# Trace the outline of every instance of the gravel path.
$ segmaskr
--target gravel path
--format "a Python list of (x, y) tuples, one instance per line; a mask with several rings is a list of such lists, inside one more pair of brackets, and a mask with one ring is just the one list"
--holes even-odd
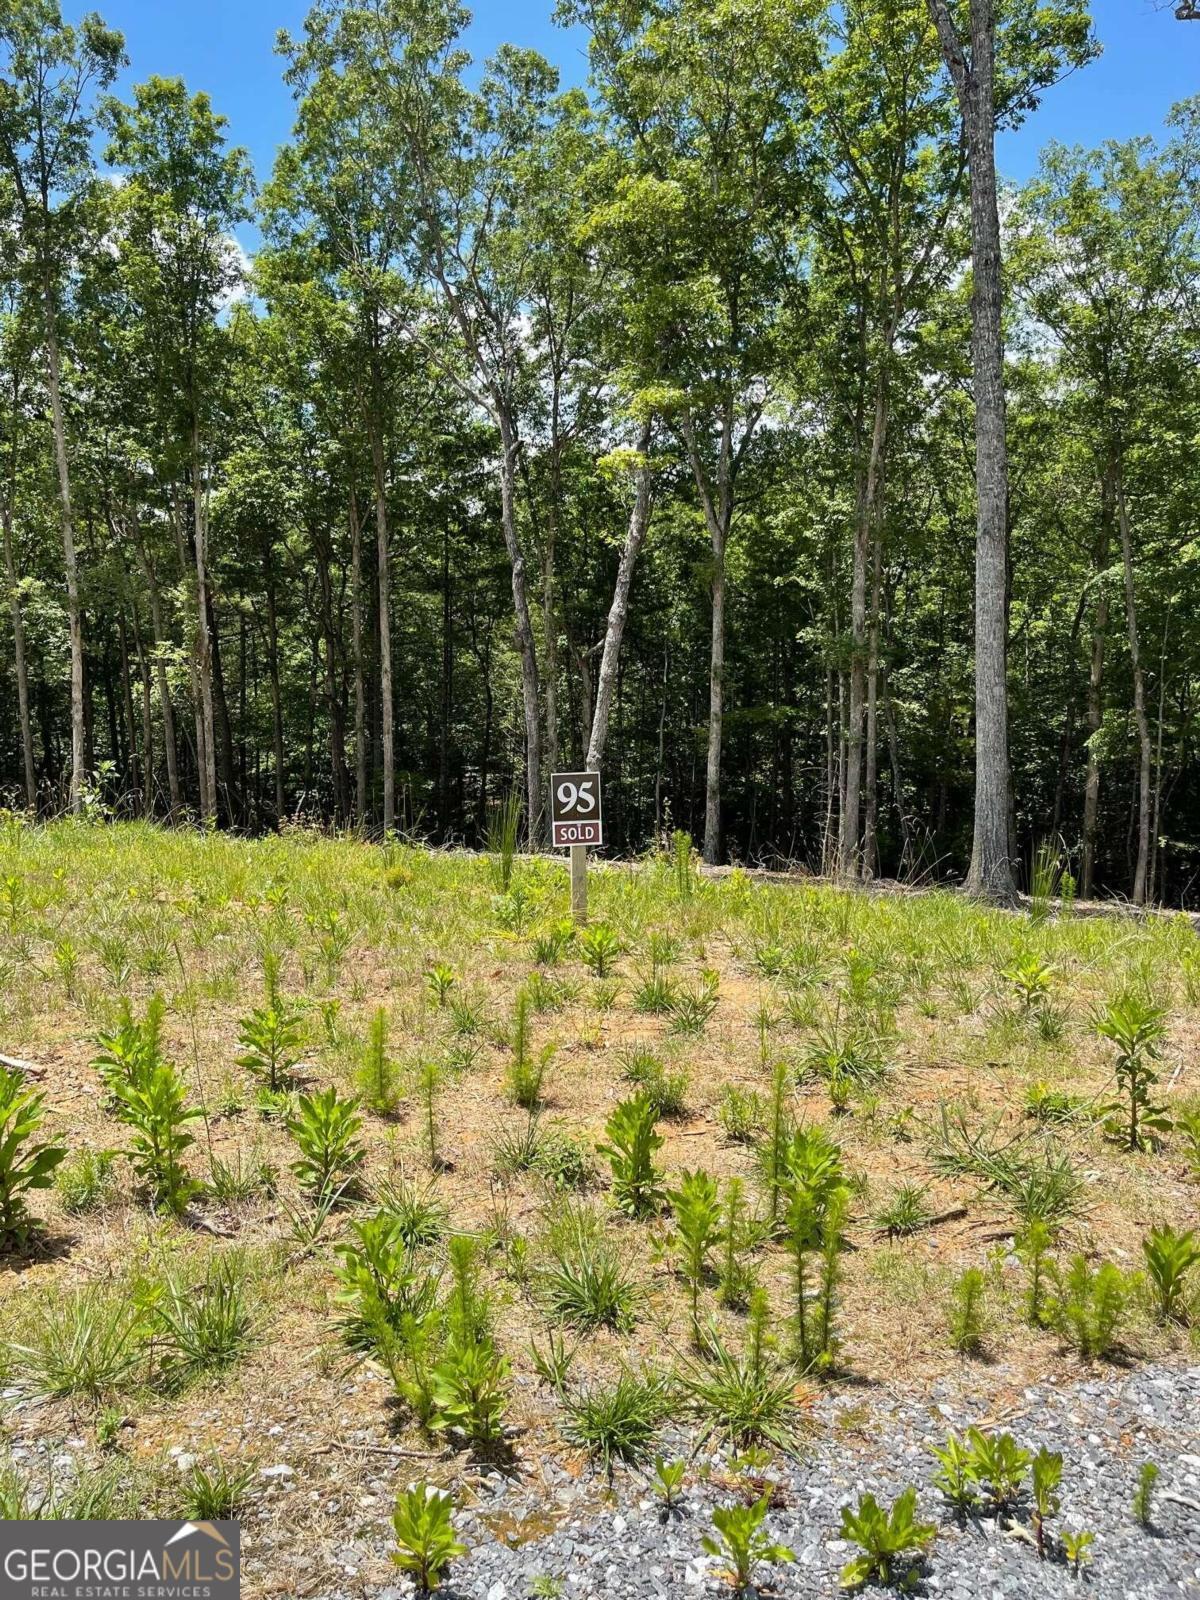
[[(942, 1383), (925, 1398), (874, 1399), (869, 1410), (854, 1394), (823, 1397), (816, 1409), (820, 1426), (808, 1458), (778, 1472), (768, 1530), (795, 1550), (796, 1564), (759, 1570), (764, 1595), (829, 1596), (837, 1593), (839, 1569), (854, 1551), (838, 1539), (839, 1508), (866, 1488), (889, 1500), (910, 1482), (919, 1486), (921, 1516), (940, 1525), (919, 1592), (952, 1600), (1017, 1600), (1021, 1597), (1091, 1594), (1105, 1600), (1167, 1600), (1200, 1595), (1200, 1388), (1200, 1370), (1150, 1368), (1114, 1379), (1029, 1388), (999, 1416)], [(456, 1566), (444, 1594), (468, 1600), (521, 1600), (540, 1592), (585, 1597), (729, 1596), (717, 1562), (701, 1553), (700, 1538), (709, 1529), (711, 1508), (734, 1498), (725, 1461), (715, 1456), (709, 1479), (691, 1484), (679, 1511), (666, 1522), (643, 1480), (620, 1475), (611, 1498), (547, 1460), (520, 1483), (485, 1477), (478, 1502), (455, 1519), (470, 1554)], [(935, 1465), (926, 1447), (973, 1421), (1006, 1428), (1030, 1450), (1044, 1445), (1063, 1454), (1062, 1516), (1054, 1526), (1094, 1530), (1093, 1564), (1078, 1580), (1059, 1557), (1039, 1564), (1034, 1548), (983, 1518), (958, 1527), (931, 1483)], [(1130, 1501), (1139, 1466), (1149, 1458), (1161, 1467), (1152, 1532), (1141, 1529), (1131, 1517)], [(346, 1592), (323, 1600), (397, 1600), (409, 1592), (403, 1584), (365, 1591), (351, 1576), (369, 1548), (362, 1544), (338, 1553), (349, 1575)]]

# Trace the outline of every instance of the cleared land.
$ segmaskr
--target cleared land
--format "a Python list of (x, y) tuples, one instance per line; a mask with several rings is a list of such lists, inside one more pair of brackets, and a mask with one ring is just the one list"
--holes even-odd
[[(54, 1498), (91, 1515), (195, 1514), (205, 1478), (235, 1477), (249, 1595), (358, 1591), (397, 1581), (385, 1558), (393, 1493), (416, 1478), (450, 1486), (476, 1534), (502, 1540), (551, 1530), (480, 1519), (496, 1470), (535, 1499), (550, 1467), (600, 1503), (609, 1449), (616, 1482), (706, 1438), (689, 1483), (723, 1450), (726, 1495), (753, 1498), (785, 1446), (827, 1458), (841, 1435), (870, 1438), (875, 1412), (938, 1392), (978, 1398), (999, 1423), (1032, 1384), (1114, 1383), (1116, 1366), (1194, 1367), (1200, 1270), (1188, 1270), (1168, 1307), (1142, 1244), (1156, 1226), (1181, 1235), (1200, 1221), (1200, 944), (1186, 918), (990, 913), (953, 896), (845, 893), (827, 886), (701, 878), (683, 856), (594, 871), (589, 932), (565, 924), (566, 870), (542, 860), (493, 859), (293, 834), (252, 842), (134, 826), (30, 828), (12, 820), (0, 830), (0, 1049), (46, 1099), (39, 1137), (68, 1148), (54, 1187), (28, 1196), (38, 1225), (0, 1267), (3, 1491), (9, 1516)], [(196, 1116), (178, 1162), (189, 1196), (129, 1162), (139, 1128), (120, 1085), (151, 1046)], [(1154, 1020), (1138, 1146), (1132, 1149), (1115, 1044), (1095, 1024), (1115, 1006)], [(329, 1088), (359, 1104), (339, 1156), (330, 1132), (298, 1174), (304, 1101)], [(616, 1108), (650, 1103), (649, 1186), (610, 1159)], [(711, 1235), (690, 1261), (680, 1217), (685, 1171), (717, 1181)], [(747, 1369), (756, 1311), (767, 1336), (750, 1423), (718, 1379)], [(623, 1450), (594, 1412), (631, 1371)], [(835, 1182), (824, 1191), (796, 1165), (832, 1150)], [(467, 1345), (481, 1363), (473, 1390), (462, 1375)], [(743, 1197), (727, 1247), (731, 1180)], [(948, 1515), (923, 1483), (925, 1515)]]

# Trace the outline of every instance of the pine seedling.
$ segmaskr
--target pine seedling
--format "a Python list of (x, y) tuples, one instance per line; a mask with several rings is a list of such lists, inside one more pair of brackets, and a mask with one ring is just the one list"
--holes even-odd
[(668, 1192), (667, 1198), (673, 1210), (682, 1270), (689, 1288), (693, 1338), (700, 1344), (699, 1305), (700, 1289), (708, 1269), (710, 1252), (720, 1241), (721, 1210), (716, 1180), (704, 1171), (687, 1172), (680, 1173), (679, 1187)]
[(985, 1277), (981, 1268), (974, 1267), (963, 1270), (952, 1288), (948, 1312), (948, 1317), (951, 1345), (959, 1354), (975, 1355), (983, 1348)]
[(1143, 1528), (1149, 1530), (1153, 1524), (1153, 1496), (1160, 1474), (1160, 1468), (1152, 1461), (1146, 1461), (1141, 1465), (1132, 1501), (1132, 1511), (1135, 1521)]
[(388, 1056), (388, 1014), (385, 1007), (379, 1006), (372, 1014), (366, 1046), (359, 1074), (359, 1085), (365, 1102), (377, 1115), (386, 1116), (394, 1113), (398, 1102), (396, 1065)]

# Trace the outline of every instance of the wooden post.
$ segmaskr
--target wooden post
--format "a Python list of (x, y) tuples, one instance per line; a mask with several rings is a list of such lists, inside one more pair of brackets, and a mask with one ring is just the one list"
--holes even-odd
[(573, 918), (576, 923), (582, 925), (587, 922), (587, 847), (580, 844), (572, 844), (570, 849), (571, 909)]

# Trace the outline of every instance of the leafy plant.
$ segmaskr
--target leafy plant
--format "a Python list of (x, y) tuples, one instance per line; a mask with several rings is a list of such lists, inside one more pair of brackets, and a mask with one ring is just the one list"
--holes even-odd
[(979, 1490), (985, 1491), (984, 1504), (995, 1513), (1010, 1509), (1017, 1502), (1031, 1459), (1029, 1453), (1018, 1446), (1010, 1433), (987, 1433), (973, 1426), (968, 1428), (966, 1437), (969, 1449), (968, 1477)]
[(727, 1139), (734, 1143), (751, 1144), (759, 1137), (765, 1124), (767, 1108), (761, 1095), (753, 1089), (744, 1089), (737, 1085), (727, 1084), (723, 1089), (717, 1109), (717, 1119)]
[(770, 1313), (766, 1293), (759, 1288), (751, 1295), (746, 1344), (741, 1352), (733, 1351), (713, 1328), (706, 1337), (703, 1361), (689, 1363), (681, 1370), (681, 1382), (686, 1398), (705, 1423), (702, 1444), (717, 1432), (739, 1449), (766, 1444), (793, 1454), (798, 1447), (799, 1397), (796, 1368), (773, 1357), (768, 1331)]
[(694, 1337), (699, 1341), (699, 1295), (709, 1264), (709, 1255), (721, 1237), (721, 1208), (717, 1183), (707, 1172), (683, 1170), (680, 1175), (677, 1188), (668, 1192), (667, 1197), (673, 1211), (682, 1269), (688, 1285)]
[(33, 1393), (50, 1398), (82, 1397), (97, 1402), (132, 1386), (145, 1361), (146, 1318), (143, 1309), (128, 1297), (90, 1284), (66, 1296), (57, 1294), (43, 1301), (36, 1321), (37, 1341), (32, 1345), (14, 1344), (12, 1348), (18, 1382)]
[(378, 1184), (375, 1193), (380, 1209), (397, 1225), (402, 1240), (410, 1250), (435, 1244), (444, 1236), (449, 1224), (449, 1213), (437, 1194), (433, 1179), (420, 1186), (401, 1175)]
[(612, 1170), (614, 1199), (621, 1210), (634, 1217), (650, 1216), (661, 1207), (663, 1196), (661, 1175), (653, 1163), (653, 1156), (665, 1141), (656, 1131), (657, 1107), (644, 1092), (617, 1104), (605, 1126), (606, 1143), (597, 1146), (597, 1153), (608, 1160)]
[(748, 1303), (755, 1281), (754, 1270), (747, 1253), (759, 1242), (761, 1227), (751, 1222), (746, 1215), (743, 1180), (735, 1177), (725, 1183), (719, 1242), (723, 1245), (719, 1273), (719, 1297), (722, 1304), (731, 1309), (740, 1309)]
[(547, 1312), (564, 1322), (587, 1331), (604, 1326), (626, 1332), (635, 1320), (640, 1294), (631, 1277), (626, 1256), (605, 1233), (592, 1212), (572, 1204), (557, 1217), (548, 1239), (550, 1259), (535, 1277)]
[(1151, 1528), (1153, 1521), (1153, 1496), (1161, 1471), (1154, 1462), (1148, 1460), (1140, 1467), (1132, 1502), (1132, 1513), (1139, 1525), (1146, 1529)]
[(255, 1008), (240, 1021), (238, 1039), (244, 1053), (237, 1058), (237, 1063), (264, 1080), (271, 1091), (278, 1091), (289, 1079), (300, 1058), (304, 1034), (303, 1014), (283, 999), (279, 987), (279, 961), (273, 953), (269, 953), (264, 962), (266, 1004)]
[(616, 931), (610, 924), (600, 921), (591, 924), (579, 933), (576, 941), (581, 961), (598, 981), (610, 977), (620, 956), (624, 950), (624, 945)]
[(1200, 1182), (1200, 1106), (1182, 1111), (1175, 1121), (1175, 1130), (1182, 1138), (1184, 1158), (1193, 1178)]
[(1043, 1008), (1050, 999), (1054, 968), (1034, 951), (1026, 950), (1019, 953), (1009, 965), (1001, 971), (1001, 977), (1008, 986), (1022, 1013), (1028, 1015)]
[(705, 1535), (700, 1542), (707, 1553), (728, 1562), (728, 1574), (737, 1589), (742, 1592), (749, 1588), (754, 1567), (759, 1564), (775, 1564), (795, 1561), (795, 1554), (790, 1547), (774, 1542), (764, 1530), (770, 1497), (764, 1495), (750, 1505), (737, 1505), (713, 1508), (713, 1525), (716, 1537)]
[(431, 1424), (435, 1430), (454, 1430), (478, 1450), (493, 1446), (503, 1437), (503, 1419), (508, 1397), (509, 1362), (495, 1348), (489, 1336), (470, 1332), (450, 1340), (446, 1351), (434, 1370), (432, 1390), (436, 1411)]
[(1092, 1559), (1091, 1551), (1095, 1536), (1090, 1530), (1064, 1530), (1062, 1537), (1063, 1548), (1067, 1561), (1071, 1564), (1076, 1576), (1080, 1576), (1083, 1567), (1090, 1564)]
[(398, 1101), (396, 1065), (388, 1056), (388, 1013), (385, 1007), (379, 1006), (372, 1014), (358, 1080), (365, 1101), (376, 1114), (386, 1116), (395, 1112)]
[(1048, 1309), (1051, 1324), (1064, 1340), (1074, 1345), (1085, 1359), (1105, 1358), (1115, 1350), (1118, 1331), (1125, 1317), (1130, 1297), (1130, 1283), (1122, 1272), (1111, 1263), (1105, 1262), (1093, 1270), (1084, 1255), (1076, 1254), (1064, 1269), (1056, 1264), (1051, 1270), (1054, 1293)]
[(36, 1135), (44, 1120), (44, 1095), (28, 1088), (21, 1072), (0, 1063), (0, 1250), (20, 1245), (27, 1239), (33, 1222), (24, 1197), (31, 1191), (49, 1188), (53, 1182), (53, 1173), (67, 1155), (67, 1147), (37, 1140)]
[(572, 922), (566, 919), (561, 919), (547, 925), (533, 937), (531, 951), (534, 962), (543, 967), (557, 964), (575, 936), (575, 928)]
[(984, 1273), (979, 1267), (964, 1269), (957, 1279), (952, 1289), (947, 1313), (952, 1347), (961, 1354), (977, 1354), (983, 1346), (983, 1311), (986, 1283)]
[(875, 1226), (890, 1235), (906, 1236), (918, 1231), (928, 1222), (932, 1214), (925, 1199), (925, 1191), (921, 1186), (914, 1184), (904, 1184), (897, 1189), (886, 1206), (876, 1213)]
[(442, 1168), (438, 1139), (437, 1120), (437, 1098), (445, 1073), (445, 1064), (430, 1055), (421, 1061), (417, 1071), (418, 1090), (422, 1099), (428, 1158), (431, 1169), (436, 1172)]
[(299, 1147), (299, 1158), (292, 1163), (292, 1170), (304, 1191), (326, 1196), (353, 1180), (364, 1159), (364, 1152), (358, 1140), (362, 1124), (357, 1100), (340, 1098), (332, 1085), (317, 1094), (300, 1094), (295, 1114), (286, 1125)]
[(227, 1259), (198, 1281), (175, 1277), (169, 1279), (153, 1297), (153, 1325), (159, 1340), (164, 1381), (169, 1389), (179, 1391), (203, 1376), (224, 1370), (241, 1358), (249, 1348), (254, 1330), (241, 1275)]
[(148, 1192), (153, 1204), (178, 1216), (202, 1186), (189, 1176), (182, 1162), (183, 1155), (196, 1141), (188, 1131), (188, 1124), (202, 1116), (200, 1108), (187, 1106), (184, 1086), (174, 1066), (156, 1055), (135, 1066), (134, 1076), (113, 1083), (116, 1116), (132, 1130), (131, 1144), (127, 1154), (139, 1181)]
[(1119, 1097), (1102, 1109), (1116, 1119), (1124, 1119), (1124, 1142), (1130, 1150), (1143, 1149), (1148, 1131), (1151, 1136), (1170, 1130), (1171, 1123), (1163, 1107), (1152, 1100), (1151, 1092), (1158, 1079), (1151, 1063), (1160, 1058), (1158, 1046), (1165, 1033), (1164, 1011), (1133, 994), (1127, 994), (1110, 1002), (1096, 1026), (1097, 1033), (1114, 1044), (1117, 1050), (1116, 1073)]
[(951, 1434), (947, 1438), (944, 1446), (931, 1446), (931, 1451), (939, 1465), (933, 1479), (934, 1486), (939, 1489), (960, 1516), (975, 1505), (977, 1499), (971, 1447), (961, 1437)]
[(686, 1477), (687, 1461), (679, 1459), (668, 1462), (660, 1455), (655, 1457), (655, 1470), (652, 1482), (652, 1488), (662, 1501), (664, 1512), (668, 1513), (676, 1507)]
[(450, 1493), (426, 1484), (416, 1484), (398, 1495), (392, 1521), (398, 1549), (391, 1554), (394, 1564), (411, 1575), (419, 1593), (427, 1594), (438, 1587), (453, 1562), (467, 1553), (467, 1547), (455, 1538), (452, 1522), (453, 1499)]
[(857, 1588), (874, 1578), (884, 1585), (892, 1584), (897, 1564), (919, 1557), (936, 1536), (935, 1524), (918, 1522), (916, 1514), (917, 1490), (910, 1486), (901, 1493), (886, 1511), (870, 1492), (862, 1494), (856, 1506), (844, 1506), (841, 1511), (841, 1539), (860, 1545), (863, 1553), (842, 1567), (840, 1581), (843, 1588)]
[(426, 985), (438, 1009), (445, 1009), (449, 1001), (451, 994), (457, 983), (457, 977), (452, 967), (447, 962), (439, 961), (431, 965), (426, 976)]
[(1046, 1559), (1045, 1525), (1050, 1518), (1057, 1515), (1061, 1507), (1060, 1491), (1063, 1467), (1062, 1453), (1050, 1451), (1043, 1447), (1034, 1455), (1030, 1464), (1033, 1502), (1032, 1523), (1039, 1559)]
[(1178, 1231), (1167, 1224), (1152, 1229), (1141, 1243), (1148, 1276), (1153, 1292), (1155, 1314), (1160, 1322), (1181, 1321), (1186, 1317), (1185, 1295), (1187, 1280), (1192, 1268), (1200, 1262), (1200, 1243), (1194, 1230)]
[(382, 1210), (372, 1217), (354, 1220), (351, 1225), (352, 1238), (337, 1245), (338, 1260), (336, 1301), (341, 1310), (338, 1326), (350, 1347), (370, 1351), (388, 1331), (401, 1334), (410, 1323), (422, 1323), (433, 1307), (438, 1285), (437, 1273), (418, 1269), (402, 1217)]

